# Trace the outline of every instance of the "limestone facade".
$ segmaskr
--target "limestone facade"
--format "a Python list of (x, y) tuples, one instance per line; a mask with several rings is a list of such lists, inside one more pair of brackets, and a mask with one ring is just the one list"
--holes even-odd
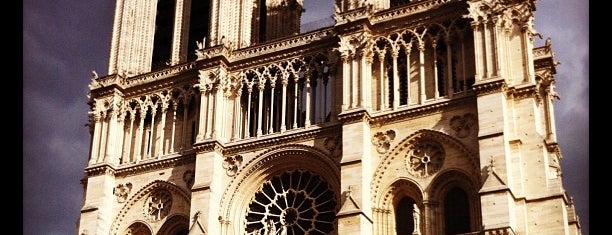
[(534, 47), (534, 0), (371, 0), (365, 1), (335, 0), (334, 25), (301, 34), (299, 28), (304, 3), (300, 0), (207, 0), (201, 1), (183, 0), (135, 1), (117, 0), (107, 77), (93, 76), (89, 89), (91, 150), (82, 184), (84, 188), (83, 205), (77, 227), (77, 234), (219, 234), (223, 235), (264, 234), (421, 234), (426, 235), (449, 234), (582, 234), (572, 201), (563, 188), (560, 162), (562, 155), (556, 139), (553, 105), (556, 64), (551, 44)]

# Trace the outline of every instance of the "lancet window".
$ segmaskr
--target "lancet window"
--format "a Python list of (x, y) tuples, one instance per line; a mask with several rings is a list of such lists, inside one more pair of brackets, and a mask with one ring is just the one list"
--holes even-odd
[(174, 21), (175, 0), (158, 0), (155, 21), (155, 29), (153, 51), (152, 70), (168, 66), (170, 62), (172, 49), (172, 45)]
[(282, 132), (293, 129), (308, 127), (312, 125), (329, 121), (331, 110), (330, 65), (327, 65), (327, 59), (322, 53), (256, 68), (249, 69), (239, 72), (242, 82), (240, 93), (239, 115), (235, 115), (239, 120), (238, 135), (241, 139)]
[(146, 96), (136, 99), (127, 100), (124, 108), (125, 112), (123, 122), (123, 131), (122, 135), (118, 135), (122, 144), (120, 156), (120, 164), (136, 163), (140, 161), (151, 159), (157, 159), (171, 154), (180, 153), (191, 148), (195, 140), (196, 131), (195, 127), (196, 123), (196, 99), (188, 93), (182, 90), (173, 90), (173, 91), (156, 95)]
[(422, 104), (428, 101), (443, 98), (448, 98), (465, 92), (474, 82), (473, 42), (469, 25), (463, 21), (453, 21), (442, 24), (433, 24), (428, 27), (409, 29), (392, 33), (388, 35), (376, 37), (371, 45), (372, 57), (372, 103), (375, 110), (381, 111), (418, 104)]

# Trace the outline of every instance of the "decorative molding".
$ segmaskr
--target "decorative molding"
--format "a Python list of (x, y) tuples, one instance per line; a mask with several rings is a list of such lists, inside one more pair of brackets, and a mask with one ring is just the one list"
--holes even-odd
[[(220, 215), (226, 217), (230, 217), (231, 207), (235, 200), (245, 200), (245, 198), (238, 198), (231, 196), (248, 180), (258, 174), (266, 174), (270, 172), (271, 168), (278, 167), (283, 167), (283, 164), (275, 165), (269, 163), (290, 156), (294, 156), (294, 158), (282, 160), (287, 162), (302, 161), (300, 162), (316, 159), (316, 161), (309, 161), (313, 164), (308, 164), (308, 168), (315, 168), (318, 174), (326, 179), (332, 188), (339, 187), (339, 162), (331, 158), (318, 148), (300, 144), (279, 144), (251, 158), (248, 162), (244, 163), (244, 167), (239, 169), (237, 173), (240, 177), (234, 177), (227, 185), (221, 199)], [(335, 194), (335, 200), (340, 202), (340, 196)]]
[(110, 165), (106, 163), (102, 163), (102, 165), (94, 166), (89, 167), (85, 169), (85, 177), (88, 178), (101, 175), (116, 175), (116, 171), (115, 168)]
[(390, 144), (394, 139), (396, 135), (395, 131), (393, 130), (388, 130), (384, 132), (378, 132), (374, 134), (371, 140), (373, 145), (376, 146), (377, 151), (382, 154), (386, 153), (389, 149), (390, 148)]
[(407, 153), (412, 149), (414, 145), (422, 140), (433, 141), (446, 144), (465, 154), (463, 155), (467, 160), (474, 175), (479, 175), (479, 163), (477, 157), (477, 155), (457, 139), (446, 134), (438, 131), (426, 129), (422, 129), (415, 132), (401, 141), (390, 151), (382, 158), (374, 173), (373, 181), (371, 182), (372, 202), (377, 202), (382, 185), (384, 180), (386, 180), (384, 176), (389, 170), (387, 168), (389, 163), (393, 161), (397, 161), (396, 158), (402, 160), (409, 160), (405, 158)]
[(173, 201), (172, 194), (167, 190), (162, 188), (158, 188), (151, 192), (149, 194), (144, 205), (143, 211), (144, 213), (144, 217), (151, 221), (159, 221), (167, 217), (172, 209)]
[(507, 90), (507, 85), (504, 79), (502, 78), (490, 78), (492, 79), (487, 79), (479, 81), (472, 85), (472, 88), (477, 95), (477, 96), (481, 96), (496, 93), (503, 92)]
[[(131, 196), (117, 214), (112, 223), (110, 231), (111, 234), (119, 234), (119, 230), (126, 217), (125, 217), (137, 203), (146, 198), (153, 192), (160, 189), (165, 190), (175, 196), (177, 196), (172, 199), (180, 199), (186, 202), (190, 202), (190, 194), (175, 184), (171, 182), (159, 180), (156, 180), (146, 185), (145, 185)], [(145, 207), (148, 204), (143, 203)], [(144, 209), (142, 213), (145, 213)], [(144, 218), (149, 218), (145, 216)]]
[(293, 37), (287, 38), (280, 40), (267, 43), (262, 45), (250, 47), (243, 49), (233, 51), (230, 57), (231, 61), (235, 61), (242, 60), (275, 52), (288, 49), (293, 48), (300, 46), (311, 45), (316, 44), (315, 42), (334, 37), (335, 36), (334, 27), (329, 27), (312, 32), (298, 35)]
[(415, 139), (414, 141), (407, 150), (408, 152), (405, 159), (406, 167), (409, 173), (418, 178), (426, 178), (432, 176), (441, 169), (444, 163), (446, 155), (444, 148), (441, 144), (434, 140)]
[(117, 200), (120, 204), (121, 203), (125, 202), (132, 188), (132, 184), (128, 182), (129, 183), (121, 184), (117, 185), (114, 189), (113, 187), (113, 193), (116, 197), (117, 195)]
[(416, 3), (409, 4), (405, 6), (398, 7), (391, 10), (381, 12), (376, 14), (369, 20), (374, 24), (385, 22), (395, 19), (401, 18), (414, 15), (423, 12), (439, 7), (444, 4), (447, 4), (453, 2), (459, 2), (459, 0), (428, 0), (424, 1), (412, 1)]
[(330, 156), (334, 157), (335, 158), (341, 158), (342, 154), (342, 142), (340, 134), (339, 136), (331, 136), (326, 138), (323, 143), (325, 148), (329, 152)]
[(475, 115), (471, 113), (467, 113), (462, 116), (458, 115), (453, 116), (450, 120), (449, 125), (455, 132), (455, 135), (460, 138), (464, 138), (470, 135), (472, 132), (473, 127), (477, 127), (476, 123), (477, 125), (476, 115)]
[(231, 177), (235, 175), (238, 170), (238, 169), (243, 161), (243, 157), (240, 155), (237, 155), (233, 156), (225, 157), (223, 161), (222, 166), (226, 171), (226, 174)]
[(376, 126), (380, 125), (408, 119), (426, 116), (437, 113), (441, 113), (446, 109), (448, 109), (459, 106), (463, 104), (475, 104), (476, 100), (474, 95), (468, 95), (460, 98), (446, 99), (437, 100), (433, 102), (429, 102), (426, 104), (392, 112), (391, 113), (375, 114), (370, 118), (370, 124)]
[(520, 99), (533, 98), (534, 98), (539, 101), (541, 99), (537, 89), (538, 88), (536, 84), (529, 84), (525, 86), (513, 86), (506, 89), (506, 96), (509, 97), (520, 100)]
[(370, 123), (371, 119), (369, 112), (364, 109), (359, 109), (355, 110), (351, 110), (345, 111), (339, 114), (338, 115), (338, 120), (344, 124), (351, 124), (359, 122), (363, 122)]
[(117, 177), (124, 177), (137, 174), (171, 168), (184, 165), (190, 164), (195, 162), (195, 154), (190, 154), (186, 155), (182, 155), (171, 158), (161, 159), (163, 160), (151, 159), (154, 161), (148, 162), (141, 162), (137, 164), (128, 164), (124, 166), (122, 164), (121, 168), (115, 169), (108, 165), (91, 168), (86, 169), (86, 176), (89, 177), (95, 176), (104, 173), (103, 171), (107, 171), (107, 174), (111, 174)]
[(197, 142), (193, 144), (193, 148), (197, 154), (205, 153), (214, 151), (218, 153), (223, 154), (225, 149), (224, 145), (222, 143), (215, 139), (216, 140), (207, 140), (204, 142)]
[(317, 128), (315, 125), (305, 129), (301, 128), (292, 130), (288, 130), (280, 136), (273, 135), (260, 138), (262, 139), (250, 140), (243, 140), (227, 144), (224, 148), (222, 154), (236, 154), (249, 151), (254, 151), (268, 147), (281, 145), (287, 143), (292, 143), (312, 139), (320, 138), (323, 136), (332, 136), (341, 132), (341, 125), (331, 124), (332, 125)]
[(182, 178), (184, 183), (186, 184), (186, 188), (191, 189), (193, 186), (195, 179), (195, 172), (192, 170), (186, 170), (183, 174)]

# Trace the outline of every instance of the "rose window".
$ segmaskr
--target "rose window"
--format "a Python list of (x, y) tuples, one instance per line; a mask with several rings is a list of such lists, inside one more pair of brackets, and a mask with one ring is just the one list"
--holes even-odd
[(147, 216), (152, 220), (159, 220), (167, 216), (169, 212), (172, 205), (172, 195), (168, 191), (164, 190), (157, 190), (149, 196), (146, 205)]
[(328, 183), (324, 181), (321, 177), (311, 172), (295, 170), (297, 171), (288, 171), (276, 176), (264, 183), (256, 193), (249, 206), (246, 218), (246, 229), (248, 234), (285, 234), (289, 235), (308, 234), (312, 235), (319, 234), (330, 234), (333, 229), (333, 225), (335, 218), (335, 214), (336, 202), (334, 198), (334, 194)]
[(441, 145), (436, 142), (430, 141), (424, 141), (418, 143), (410, 150), (408, 152), (406, 159), (406, 164), (408, 169), (410, 173), (418, 177), (427, 177), (433, 174), (439, 170), (442, 166), (445, 158), (444, 150)]

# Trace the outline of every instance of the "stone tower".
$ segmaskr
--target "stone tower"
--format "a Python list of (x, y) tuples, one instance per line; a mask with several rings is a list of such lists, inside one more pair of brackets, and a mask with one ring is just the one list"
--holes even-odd
[(78, 234), (210, 234), (214, 235), (313, 234), (437, 235), (442, 234), (582, 234), (571, 197), (566, 194), (562, 182), (560, 162), (562, 155), (556, 139), (553, 105), (556, 64), (550, 43), (534, 47), (534, 0), (335, 0), (334, 25), (307, 32), (300, 32), (300, 18), (305, 9), (302, 0), (117, 0), (107, 76), (93, 76), (89, 90), (91, 151), (82, 182), (84, 188), (83, 205), (77, 226)]

